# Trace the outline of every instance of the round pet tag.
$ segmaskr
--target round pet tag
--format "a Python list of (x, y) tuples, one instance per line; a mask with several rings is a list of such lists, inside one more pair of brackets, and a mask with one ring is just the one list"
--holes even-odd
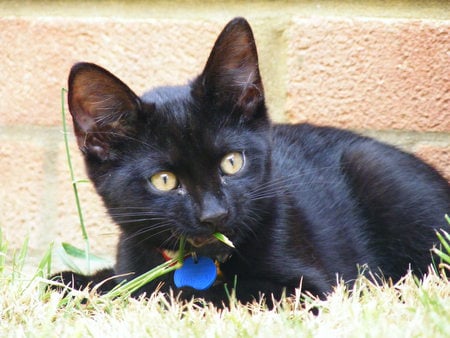
[(199, 256), (196, 263), (191, 256), (184, 260), (183, 266), (175, 271), (174, 276), (174, 281), (175, 285), (179, 288), (184, 287), (191, 287), (197, 290), (206, 290), (213, 284), (216, 279), (217, 275), (217, 271), (216, 266), (213, 260), (209, 257), (205, 257)]

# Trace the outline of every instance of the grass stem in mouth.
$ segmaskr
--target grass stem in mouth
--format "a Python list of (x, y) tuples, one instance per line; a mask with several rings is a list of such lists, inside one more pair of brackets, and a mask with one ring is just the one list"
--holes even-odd
[(225, 244), (233, 248), (235, 248), (234, 244), (232, 242), (228, 237), (221, 233), (217, 232), (213, 234), (214, 237)]
[(141, 275), (127, 282), (120, 284), (110, 291), (105, 296), (109, 298), (115, 298), (121, 296), (128, 296), (150, 282), (166, 274), (178, 269), (182, 266), (184, 261), (186, 239), (183, 235), (180, 239), (179, 249), (176, 257), (165, 262), (161, 264)]

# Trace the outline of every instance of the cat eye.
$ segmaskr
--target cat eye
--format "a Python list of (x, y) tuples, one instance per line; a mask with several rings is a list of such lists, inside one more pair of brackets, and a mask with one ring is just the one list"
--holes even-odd
[(244, 164), (244, 157), (243, 153), (237, 152), (232, 152), (224, 156), (220, 164), (220, 168), (224, 174), (229, 175), (233, 175), (240, 171), (242, 168)]
[(176, 176), (172, 173), (167, 171), (161, 171), (151, 176), (150, 181), (154, 188), (155, 188), (160, 191), (169, 191), (174, 189), (178, 187), (178, 180)]

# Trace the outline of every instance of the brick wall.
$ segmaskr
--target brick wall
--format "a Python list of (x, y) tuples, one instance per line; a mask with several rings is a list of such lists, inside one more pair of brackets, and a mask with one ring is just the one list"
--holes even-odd
[[(306, 121), (352, 129), (392, 143), (417, 154), (436, 167), (450, 180), (450, 6), (437, 2), (395, 2), (389, 8), (373, 0), (363, 5), (359, 1), (337, 2), (252, 2), (176, 2), (166, 3), (120, 2), (94, 3), (34, 1), (28, 3), (0, 2), (0, 226), (11, 247), (18, 247), (29, 234), (31, 255), (39, 258), (52, 241), (64, 241), (83, 246), (65, 157), (61, 123), (60, 89), (64, 87), (70, 66), (77, 61), (90, 61), (102, 65), (117, 75), (139, 94), (152, 86), (183, 83), (201, 71), (215, 39), (227, 21), (237, 15), (246, 16), (253, 26), (260, 55), (261, 68), (271, 115), (275, 121), (292, 122)], [(112, 257), (114, 253), (117, 231), (105, 215), (104, 209), (90, 184), (79, 186), (93, 251)], [(85, 178), (84, 169), (71, 133), (71, 144), (77, 178)]]

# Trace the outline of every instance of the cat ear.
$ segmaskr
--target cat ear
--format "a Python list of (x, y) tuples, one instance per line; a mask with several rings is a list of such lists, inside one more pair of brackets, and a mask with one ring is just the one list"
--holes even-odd
[(72, 67), (69, 77), (68, 103), (70, 112), (73, 118), (75, 135), (79, 146), (83, 153), (94, 156), (102, 160), (111, 159), (111, 146), (122, 137), (129, 134), (134, 120), (136, 120), (140, 107), (140, 101), (136, 94), (120, 80), (108, 71), (92, 63), (78, 63)]
[(200, 79), (205, 95), (221, 108), (227, 104), (234, 109), (239, 107), (245, 119), (251, 119), (262, 114), (265, 118), (264, 97), (264, 91), (258, 65), (258, 58), (256, 46), (253, 34), (249, 24), (244, 18), (236, 18), (227, 24), (216, 41)]

